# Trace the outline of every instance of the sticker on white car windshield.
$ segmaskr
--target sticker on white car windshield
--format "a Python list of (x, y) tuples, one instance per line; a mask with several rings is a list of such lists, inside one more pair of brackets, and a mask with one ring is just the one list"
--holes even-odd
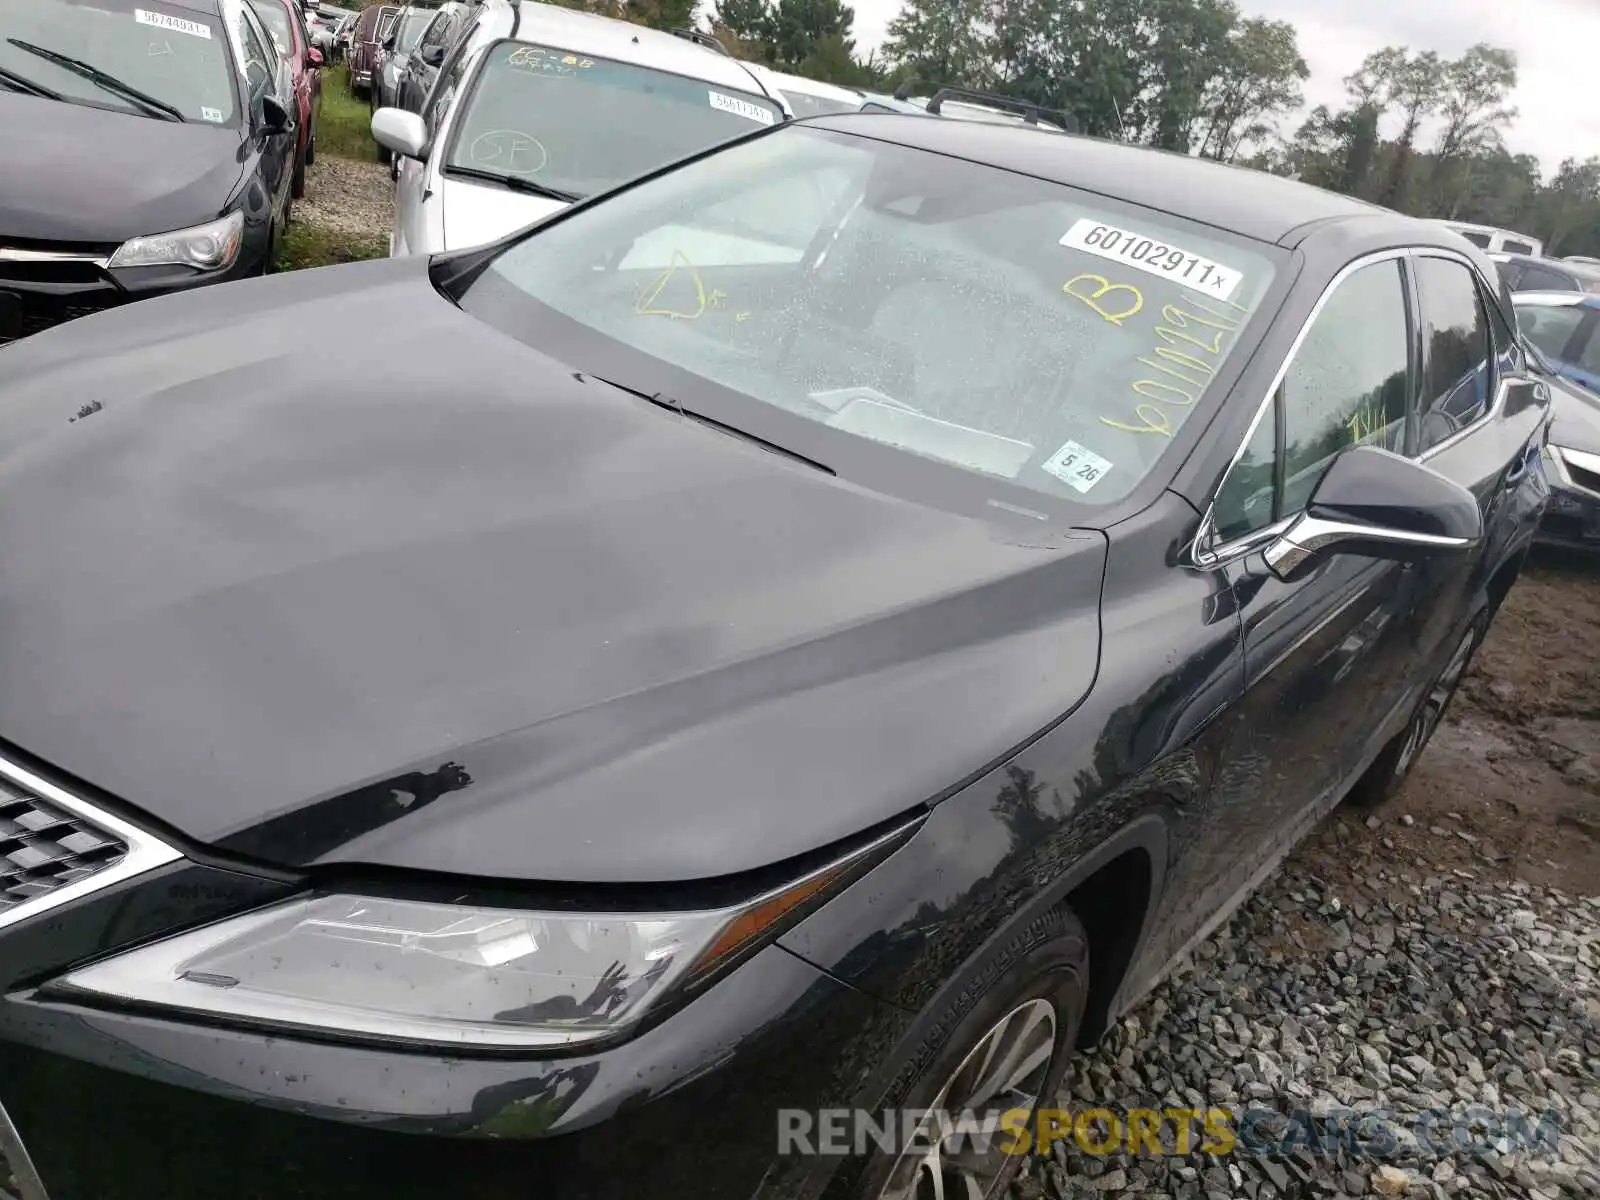
[(775, 117), (772, 111), (762, 106), (740, 98), (724, 94), (714, 90), (708, 90), (709, 103), (711, 107), (737, 115), (769, 126), (775, 123)]
[(222, 123), (225, 119), (225, 113), (220, 109), (202, 106), (200, 109), (200, 113), (202, 120), (215, 123)]
[(1043, 469), (1080, 493), (1087, 493), (1114, 466), (1110, 461), (1074, 441), (1067, 441), (1047, 460), (1042, 464)]
[(211, 29), (207, 24), (165, 14), (136, 8), (134, 12), (135, 20), (139, 23), (190, 36), (210, 40), (212, 36)]
[(1243, 278), (1242, 273), (1200, 255), (1189, 252), (1166, 240), (1122, 229), (1088, 218), (1077, 221), (1060, 240), (1060, 244), (1164, 278), (1200, 293), (1229, 301)]

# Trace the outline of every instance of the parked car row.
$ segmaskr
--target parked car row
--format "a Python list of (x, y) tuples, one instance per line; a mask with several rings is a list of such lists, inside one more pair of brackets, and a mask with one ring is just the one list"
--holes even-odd
[[(452, 248), (223, 287), (77, 321), (0, 350), (0, 847), (0, 1129), (25, 1193), (118, 1200), (219, 1194), (332, 1198), (862, 1200), (1005, 1195), (1024, 1160), (973, 1132), (1019, 1127), (1061, 1090), (1075, 1051), (1146, 994), (1337, 803), (1381, 803), (1418, 763), (1524, 560), (1550, 493), (1542, 457), (1552, 401), (1489, 259), (1442, 228), (1288, 180), (1112, 142), (925, 115), (857, 111), (796, 121), (755, 74), (694, 41), (526, 5), (521, 27), (448, 50), (424, 113), (380, 108), (373, 125), (415, 172), (438, 170), (450, 190), (416, 240)], [(929, 1110), (912, 1138), (842, 1158), (784, 1155), (779, 1112)], [(528, 196), (554, 207), (540, 221), (461, 251)], [(334, 389), (313, 347), (355, 313)]]

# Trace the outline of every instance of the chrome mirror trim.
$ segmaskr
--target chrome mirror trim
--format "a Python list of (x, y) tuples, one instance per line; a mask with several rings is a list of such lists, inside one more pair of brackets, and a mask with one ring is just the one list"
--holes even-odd
[(1262, 552), (1268, 568), (1281, 580), (1290, 580), (1312, 558), (1346, 541), (1357, 540), (1433, 549), (1463, 549), (1471, 545), (1471, 539), (1329, 520), (1303, 512), (1286, 532)]

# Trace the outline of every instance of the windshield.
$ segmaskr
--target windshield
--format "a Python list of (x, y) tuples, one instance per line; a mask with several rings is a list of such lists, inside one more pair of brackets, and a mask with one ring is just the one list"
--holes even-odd
[(251, 8), (261, 19), (276, 43), (280, 56), (286, 59), (293, 57), (295, 42), (288, 11), (279, 0), (252, 0)]
[(770, 99), (656, 70), (539, 46), (504, 41), (492, 49), (457, 120), (445, 167), (514, 176), (562, 193), (585, 197), (718, 143), (783, 119), (781, 109)]
[(85, 62), (138, 91), (177, 109), (186, 119), (221, 124), (233, 123), (237, 115), (237, 99), (231, 62), (223, 30), (214, 16), (156, 0), (28, 0), (24, 3), (0, 3), (0, 70), (36, 83), (71, 102), (151, 117), (153, 111), (131, 98), (97, 84), (83, 74), (10, 43), (12, 38)]
[(395, 52), (403, 54), (410, 52), (436, 13), (432, 9), (407, 9), (400, 19), (396, 36)]
[(1153, 467), (1239, 347), (1254, 339), (1253, 317), (1275, 274), (1259, 244), (1075, 189), (960, 160), (806, 126), (788, 126), (581, 209), (509, 248), (488, 266), (461, 298), (464, 308), (519, 336), (572, 327), (546, 313), (577, 323), (596, 360), (570, 363), (582, 371), (629, 371), (627, 385), (649, 394), (668, 390), (690, 410), (721, 387), (732, 395), (716, 419), (738, 425), (727, 411), (783, 410), (807, 444), (785, 446), (830, 466), (860, 438), (1032, 493), (1099, 505), (1122, 497)]

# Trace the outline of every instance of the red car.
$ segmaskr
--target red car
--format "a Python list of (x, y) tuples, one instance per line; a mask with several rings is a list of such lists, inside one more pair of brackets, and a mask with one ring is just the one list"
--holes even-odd
[(351, 94), (357, 97), (366, 97), (376, 82), (382, 44), (393, 29), (401, 8), (393, 5), (371, 6), (363, 10), (355, 23), (347, 53), (348, 70), (347, 85)]
[(251, 6), (271, 33), (282, 56), (290, 66), (296, 98), (298, 134), (292, 181), (292, 195), (296, 200), (304, 196), (306, 184), (306, 168), (314, 162), (316, 126), (321, 104), (322, 86), (320, 69), (324, 63), (321, 52), (312, 46), (299, 0), (250, 0)]

